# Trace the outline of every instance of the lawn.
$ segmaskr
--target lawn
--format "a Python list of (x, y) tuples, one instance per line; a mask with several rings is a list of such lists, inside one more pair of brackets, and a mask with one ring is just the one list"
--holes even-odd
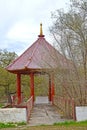
[(83, 121), (85, 122), (68, 122), (60, 123), (56, 123), (53, 125), (48, 125), (50, 126), (46, 125), (37, 126), (33, 126), (23, 125), (25, 126), (21, 125), (16, 126), (18, 127), (12, 128), (1, 128), (1, 130), (87, 130), (87, 121)]

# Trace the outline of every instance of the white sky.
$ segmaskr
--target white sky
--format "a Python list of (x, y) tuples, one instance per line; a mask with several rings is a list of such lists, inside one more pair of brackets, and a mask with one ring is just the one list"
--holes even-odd
[(62, 8), (66, 9), (66, 6), (69, 1), (70, 0), (0, 0), (0, 49), (6, 49), (10, 51), (14, 51), (18, 54), (24, 53), (23, 52), (24, 50), (28, 48), (31, 44), (37, 40), (39, 33), (39, 26), (42, 21), (43, 27), (43, 32), (45, 36), (47, 41), (50, 42), (52, 41), (50, 36), (49, 35), (49, 27), (50, 27), (52, 23), (51, 16), (51, 12), (53, 12), (58, 9)]

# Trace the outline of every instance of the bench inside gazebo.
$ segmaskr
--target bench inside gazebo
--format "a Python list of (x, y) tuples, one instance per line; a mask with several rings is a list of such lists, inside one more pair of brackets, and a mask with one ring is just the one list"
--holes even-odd
[[(17, 85), (17, 89), (16, 93), (17, 99), (17, 104), (14, 104), (14, 106), (16, 105), (17, 107), (22, 106), (20, 107), (24, 107), (24, 106), (19, 105), (22, 104), (21, 86), (21, 75), (29, 75), (30, 77), (30, 98), (27, 102), (25, 107), (26, 107), (29, 109), (26, 109), (30, 112), (29, 110), (31, 110), (33, 106), (35, 98), (34, 80), (34, 76), (40, 74), (45, 74), (49, 76), (49, 85), (48, 83), (49, 89), (48, 96), (49, 102), (53, 103), (54, 91), (55, 91), (54, 82), (54, 70), (60, 66), (62, 67), (60, 68), (67, 68), (67, 67), (69, 60), (68, 60), (62, 55), (51, 45), (47, 42), (44, 35), (43, 34), (42, 28), (42, 24), (40, 24), (40, 35), (38, 35), (38, 39), (21, 55), (15, 60), (6, 68), (8, 71), (17, 75), (17, 81), (16, 79)], [(28, 116), (29, 118), (29, 115)]]

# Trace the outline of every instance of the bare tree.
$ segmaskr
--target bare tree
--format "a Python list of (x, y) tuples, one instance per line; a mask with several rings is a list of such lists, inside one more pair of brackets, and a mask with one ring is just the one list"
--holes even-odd
[(72, 0), (70, 1), (69, 10), (66, 12), (63, 11), (65, 10), (58, 10), (54, 13), (52, 14), (52, 18), (54, 21), (53, 25), (50, 29), (50, 31), (52, 34), (56, 42), (53, 44), (56, 44), (56, 48), (57, 46), (61, 52), (65, 57), (70, 59), (71, 60), (72, 60), (74, 68), (72, 72), (72, 70), (67, 70), (69, 71), (64, 74), (63, 72), (62, 74), (64, 86), (63, 89), (65, 89), (66, 92), (69, 97), (73, 97), (77, 99), (78, 98), (80, 104), (86, 104), (87, 102), (87, 1), (85, 0), (79, 1), (81, 0)]

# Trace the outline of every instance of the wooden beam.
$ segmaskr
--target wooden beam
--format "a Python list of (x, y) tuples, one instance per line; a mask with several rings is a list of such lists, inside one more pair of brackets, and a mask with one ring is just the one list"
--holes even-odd
[(17, 74), (17, 104), (20, 104), (21, 102), (21, 75), (19, 74)]
[(49, 74), (49, 101), (51, 101), (51, 76)]
[(34, 74), (32, 72), (30, 75), (30, 90), (31, 94), (29, 95), (33, 96), (33, 103), (34, 101)]
[(51, 78), (51, 100), (53, 104), (53, 99), (55, 94), (55, 90), (54, 79), (54, 75), (52, 73)]

